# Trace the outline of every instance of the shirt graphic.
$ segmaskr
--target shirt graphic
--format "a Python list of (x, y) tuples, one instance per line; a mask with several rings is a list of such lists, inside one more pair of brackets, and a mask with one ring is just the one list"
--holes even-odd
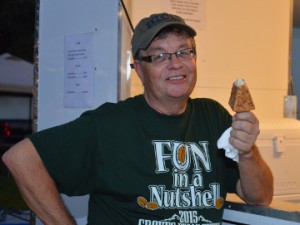
[[(173, 180), (171, 189), (168, 189), (164, 184), (152, 184), (148, 186), (149, 192), (149, 200), (144, 196), (140, 196), (136, 199), (139, 206), (150, 210), (178, 209), (178, 213), (176, 213), (169, 218), (159, 221), (152, 221), (144, 219), (140, 219), (138, 225), (150, 225), (154, 224), (161, 225), (193, 225), (218, 224), (207, 219), (200, 215), (201, 209), (208, 209), (212, 208), (219, 209), (224, 205), (224, 199), (220, 195), (220, 184), (216, 181), (204, 186), (205, 182), (203, 178), (203, 170), (207, 173), (211, 172), (212, 170), (211, 162), (209, 154), (209, 143), (206, 141), (199, 141), (198, 143), (190, 142), (184, 142), (169, 140), (154, 140), (152, 143), (155, 155), (156, 165), (155, 174), (170, 173)], [(167, 162), (171, 162), (172, 168), (168, 168)], [(192, 170), (192, 174), (186, 172)]]

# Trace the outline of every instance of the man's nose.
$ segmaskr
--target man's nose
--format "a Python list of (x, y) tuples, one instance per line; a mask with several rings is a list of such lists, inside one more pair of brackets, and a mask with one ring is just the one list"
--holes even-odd
[(168, 60), (168, 64), (173, 66), (174, 67), (181, 67), (182, 63), (182, 62), (176, 53), (173, 53), (169, 55)]

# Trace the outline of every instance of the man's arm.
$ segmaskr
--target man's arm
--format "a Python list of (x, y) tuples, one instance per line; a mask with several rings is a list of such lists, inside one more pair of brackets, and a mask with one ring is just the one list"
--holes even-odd
[(253, 113), (249, 112), (245, 112), (241, 113), (237, 113), (233, 118), (232, 129), (230, 140), (231, 145), (236, 148), (239, 152), (239, 161), (238, 166), (240, 174), (240, 179), (237, 184), (237, 193), (246, 203), (254, 205), (268, 205), (271, 203), (273, 196), (273, 178), (272, 173), (270, 169), (262, 158), (256, 145), (255, 146), (255, 142), (259, 133), (259, 123), (257, 119)]
[(42, 221), (45, 225), (72, 225), (76, 224), (73, 218), (65, 206), (53, 180), (47, 171), (40, 157), (31, 141), (28, 139), (24, 139), (24, 140), (16, 144), (3, 155), (3, 161), (9, 169), (15, 180), (24, 199), (28, 206)]

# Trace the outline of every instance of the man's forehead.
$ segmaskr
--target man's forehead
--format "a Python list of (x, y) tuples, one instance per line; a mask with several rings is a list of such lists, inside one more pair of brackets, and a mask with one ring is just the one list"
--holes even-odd
[(164, 50), (164, 49), (172, 47), (175, 48), (192, 47), (192, 43), (191, 38), (187, 37), (181, 37), (181, 36), (177, 38), (179, 40), (175, 42), (174, 43), (174, 39), (164, 38), (156, 38), (154, 39), (146, 50), (150, 51), (157, 50)]

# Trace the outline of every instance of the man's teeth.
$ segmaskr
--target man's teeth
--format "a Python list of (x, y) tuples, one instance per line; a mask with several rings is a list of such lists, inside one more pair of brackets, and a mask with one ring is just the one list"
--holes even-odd
[(168, 79), (170, 80), (179, 80), (184, 78), (184, 76), (175, 76), (177, 77), (172, 77)]

